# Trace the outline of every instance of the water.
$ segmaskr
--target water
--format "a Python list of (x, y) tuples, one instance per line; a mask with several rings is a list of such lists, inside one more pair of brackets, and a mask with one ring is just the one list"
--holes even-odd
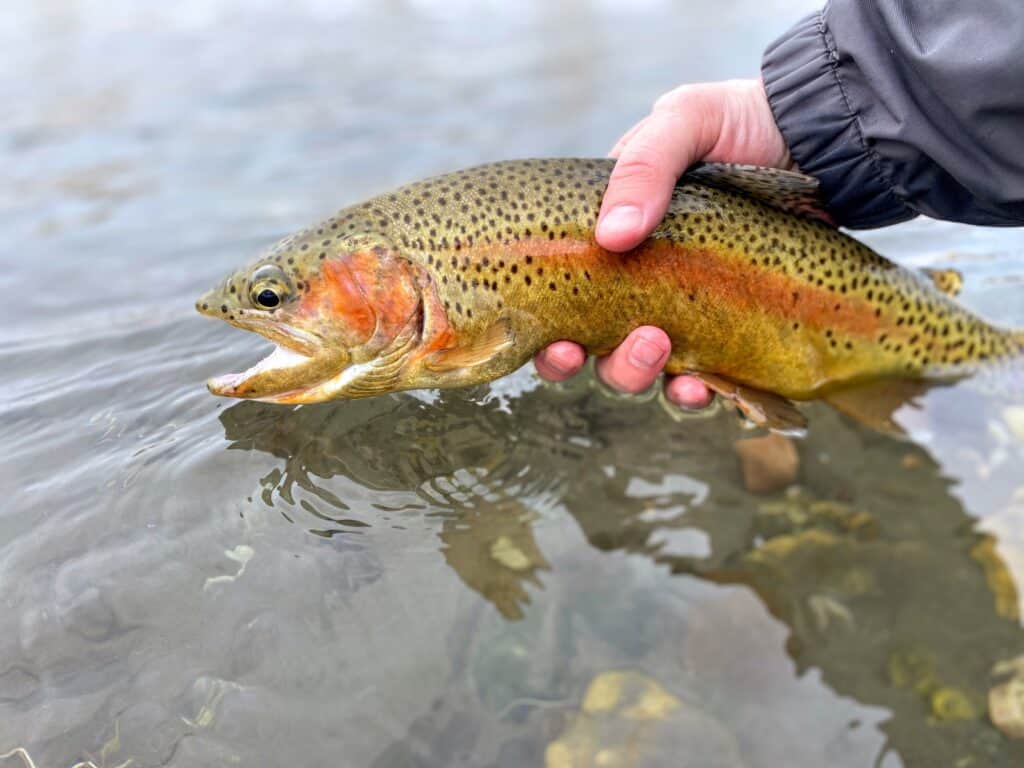
[[(194, 296), (269, 242), (344, 205), (407, 180), (483, 161), (515, 156), (601, 154), (659, 93), (680, 82), (754, 73), (762, 47), (813, 3), (739, 0), (706, 9), (666, 2), (525, 4), (184, 2), (14, 2), (0, 18), (1, 209), (0, 290), (9, 307), (0, 336), (3, 505), (0, 509), (0, 573), (5, 631), (0, 634), (0, 766), (336, 765), (412, 766), (590, 764), (766, 766), (1019, 765), (1024, 749), (993, 728), (985, 714), (993, 664), (1024, 654), (1017, 583), (1024, 568), (1023, 415), (996, 390), (966, 386), (930, 393), (920, 410), (900, 413), (912, 439), (881, 437), (814, 406), (797, 488), (764, 497), (744, 491), (732, 445), (746, 435), (730, 412), (676, 423), (653, 401), (613, 401), (584, 377), (566, 387), (541, 386), (528, 370), (490, 388), (293, 409), (212, 399), (201, 382), (256, 358), (266, 344), (194, 314)], [(994, 320), (1024, 326), (1024, 249), (1020, 233), (920, 221), (864, 236), (876, 248), (908, 265), (958, 266), (966, 276), (965, 303)]]

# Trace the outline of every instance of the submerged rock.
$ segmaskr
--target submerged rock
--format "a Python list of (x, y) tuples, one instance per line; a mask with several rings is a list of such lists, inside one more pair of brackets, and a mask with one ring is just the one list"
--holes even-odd
[(792, 440), (781, 435), (773, 433), (768, 435), (738, 440), (734, 445), (734, 450), (738, 455), (745, 488), (752, 493), (769, 493), (783, 489), (793, 484), (796, 480), (799, 472), (800, 462), (799, 455)]
[(932, 693), (931, 698), (931, 710), (933, 717), (940, 721), (971, 720), (977, 719), (980, 714), (971, 696), (967, 693), (959, 689), (951, 687), (942, 687)]
[(718, 721), (670, 693), (655, 680), (640, 672), (616, 670), (599, 674), (587, 688), (580, 709), (561, 736), (548, 745), (545, 755), (546, 768), (579, 768), (594, 766), (605, 768), (634, 768), (669, 765), (679, 768), (738, 768), (744, 765), (734, 738)]
[(964, 688), (947, 684), (941, 679), (938, 660), (931, 651), (921, 648), (909, 648), (892, 652), (887, 661), (887, 675), (891, 686), (915, 692), (926, 701), (933, 722), (952, 722), (978, 719), (982, 713), (982, 706), (979, 694)]
[(989, 719), (1005, 735), (1013, 739), (1024, 739), (1024, 656), (1019, 656), (1014, 659), (998, 663), (993, 669), (993, 675), (1007, 678), (989, 691), (988, 700)]

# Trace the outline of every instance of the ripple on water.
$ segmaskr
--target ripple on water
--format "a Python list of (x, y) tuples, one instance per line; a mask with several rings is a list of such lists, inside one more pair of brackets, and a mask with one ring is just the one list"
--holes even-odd
[[(329, 404), (290, 409), (256, 403), (236, 403), (220, 415), (231, 449), (256, 451), (281, 458), (281, 463), (262, 479), (262, 497), (267, 504), (282, 504), (291, 511), (301, 506), (322, 519), (350, 520), (353, 507), (377, 510), (364, 524), (385, 522), (406, 512), (457, 510), (514, 498), (525, 504), (547, 507), (559, 497), (568, 466), (585, 458), (589, 427), (572, 409), (539, 409), (530, 415), (517, 406), (515, 415), (494, 398), (458, 392), (444, 392), (431, 402), (403, 395), (358, 402)], [(545, 461), (545, 455), (557, 457), (558, 461)]]
[[(980, 720), (936, 723), (927, 693), (893, 686), (884, 671), (890, 658), (933, 658), (934, 679), (978, 695), (993, 660), (1023, 645), (1013, 607), (1023, 564), (1020, 437), (987, 395), (948, 391), (925, 402), (924, 448), (875, 436), (814, 407), (798, 493), (761, 499), (743, 490), (730, 446), (742, 433), (729, 414), (675, 424), (651, 404), (611, 402), (582, 383), (538, 388), (527, 372), (489, 389), (291, 409), (211, 399), (201, 384), (207, 376), (243, 367), (266, 343), (192, 316), (191, 298), (275, 238), (343, 204), (417, 177), (510, 155), (595, 153), (680, 72), (716, 78), (726, 60), (757, 66), (757, 47), (818, 2), (733, 3), (725, 14), (688, 5), (566, 3), (525, 14), (518, 4), (333, 4), (303, 0), (239, 15), (221, 1), (139, 6), (123, 1), (98, 4), (27, 3), (25, 13), (1, 14), (0, 95), (12, 118), (0, 124), (6, 245), (0, 286), (10, 308), (2, 332), (0, 564), (6, 622), (0, 636), (0, 754), (22, 743), (40, 768), (92, 760), (98, 765), (396, 765), (541, 765), (547, 744), (574, 733), (611, 755), (637, 721), (598, 733), (572, 727), (578, 712), (596, 718), (586, 686), (624, 668), (653, 679), (707, 739), (697, 744), (753, 767), (786, 763), (865, 765), (883, 742), (907, 764), (1020, 764), (1020, 751)], [(1020, 233), (921, 221), (871, 234), (881, 252), (916, 264), (964, 268), (964, 301), (994, 319), (1022, 326)], [(691, 729), (675, 730), (654, 746), (677, 747)], [(978, 541), (977, 517), (1000, 539)]]

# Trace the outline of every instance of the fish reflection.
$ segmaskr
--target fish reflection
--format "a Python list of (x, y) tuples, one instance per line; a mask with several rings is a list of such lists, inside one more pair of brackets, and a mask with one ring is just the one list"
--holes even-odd
[[(535, 541), (532, 524), (539, 516), (532, 506), (544, 507), (564, 495), (569, 469), (581, 463), (590, 440), (579, 437), (587, 427), (577, 414), (539, 409), (529, 429), (512, 432), (512, 417), (497, 401), (481, 404), (469, 396), (449, 395), (436, 407), (411, 398), (378, 399), (344, 409), (329, 405), (291, 411), (255, 403), (240, 403), (220, 416), (233, 449), (259, 449), (283, 459), (283, 466), (263, 477), (264, 501), (271, 505), (277, 496), (283, 515), (292, 521), (295, 506), (303, 507), (321, 521), (333, 521), (336, 526), (323, 531), (318, 522), (311, 532), (321, 535), (345, 534), (375, 521), (354, 521), (348, 505), (322, 479), (342, 476), (376, 491), (395, 493), (389, 509), (419, 510), (440, 522), (440, 551), (462, 582), (488, 600), (508, 619), (520, 618), (529, 599), (528, 585), (541, 586), (540, 573), (551, 568)], [(296, 504), (295, 488), (300, 488), (321, 503), (314, 508), (307, 499)]]
[(284, 460), (278, 487), (324, 485), (324, 479), (343, 477), (369, 488), (400, 494), (395, 500), (439, 518), (440, 552), (465, 584), (493, 604), (507, 620), (524, 617), (533, 590), (554, 586), (558, 564), (539, 548), (534, 523), (564, 508), (594, 548), (640, 554), (678, 574), (753, 589), (771, 613), (789, 628), (788, 650), (800, 672), (814, 667), (838, 694), (894, 712), (883, 727), (890, 745), (908, 765), (948, 762), (951, 755), (975, 765), (1024, 756), (1018, 742), (1007, 741), (985, 718), (992, 665), (1024, 653), (1017, 586), (996, 539), (978, 529), (930, 454), (918, 446), (864, 430), (822, 407), (799, 451), (803, 464), (799, 486), (764, 496), (743, 489), (732, 445), (746, 434), (729, 413), (675, 424), (652, 403), (613, 406), (592, 391), (543, 389), (520, 394), (511, 410), (480, 394), (448, 392), (432, 405), (410, 398), (289, 410), (253, 403), (235, 405), (221, 416), (232, 447), (268, 452)]
[(465, 584), (490, 602), (507, 619), (523, 618), (523, 606), (529, 602), (526, 582), (540, 586), (538, 571), (551, 569), (534, 538), (531, 524), (537, 517), (511, 502), (467, 510), (445, 519), (439, 537), (443, 543), (441, 551), (445, 559)]

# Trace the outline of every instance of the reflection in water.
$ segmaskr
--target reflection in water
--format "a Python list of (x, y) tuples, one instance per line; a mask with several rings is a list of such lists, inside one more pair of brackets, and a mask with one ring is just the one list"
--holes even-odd
[[(983, 714), (988, 665), (999, 660), (1002, 712), (1018, 715), (1020, 641), (1013, 574), (1024, 574), (1024, 410), (961, 387), (928, 394), (928, 414), (907, 413), (918, 448), (871, 435), (819, 409), (800, 451), (800, 490), (753, 497), (741, 485), (732, 444), (746, 434), (727, 416), (669, 424), (654, 405), (608, 402), (579, 386), (512, 395), (525, 379), (426, 403), (407, 396), (297, 410), (214, 401), (200, 382), (256, 353), (259, 343), (195, 318), (191, 299), (231, 267), (311, 219), (409, 180), (504, 157), (600, 155), (658, 94), (680, 82), (753, 74), (765, 44), (821, 0), (731, 0), (725, 3), (608, 2), (454, 3), (442, 1), (256, 3), (192, 0), (175, 4), (17, 0), (0, 17), (1, 205), (7, 238), (0, 287), (13, 305), (0, 329), (1, 427), (0, 571), (5, 608), (0, 665), (0, 765), (39, 765), (248, 765), (511, 766), (618, 758), (635, 764), (779, 766), (1021, 765), (1020, 749), (990, 728)], [(995, 322), (1022, 327), (1020, 232), (920, 221), (862, 235), (878, 250), (911, 266), (956, 267), (965, 273), (963, 301)]]
[(530, 523), (537, 518), (528, 512), (524, 513), (513, 499), (504, 503), (488, 504), (477, 509), (469, 507), (447, 516), (439, 536), (443, 543), (442, 554), (464, 583), (494, 605), (506, 619), (519, 619), (523, 617), (522, 605), (530, 602), (525, 586), (527, 582), (540, 586), (537, 571), (551, 568), (535, 543)]
[[(267, 493), (294, 508), (293, 487), (302, 487), (318, 500), (316, 519), (353, 525), (343, 489), (367, 487), (394, 493), (395, 509), (428, 508), (441, 519), (439, 550), (464, 584), (493, 604), (506, 619), (539, 620), (529, 608), (531, 592), (545, 589), (545, 573), (572, 580), (538, 545), (534, 530), (566, 509), (593, 548), (639, 554), (679, 575), (721, 585), (747, 585), (788, 629), (787, 649), (801, 672), (815, 668), (838, 694), (894, 713), (882, 727), (890, 748), (911, 766), (957, 755), (963, 765), (988, 765), (1024, 755), (986, 722), (986, 700), (992, 665), (1024, 651), (1015, 583), (990, 536), (977, 530), (929, 454), (917, 446), (855, 427), (824, 407), (814, 411), (809, 437), (799, 444), (806, 482), (771, 496), (753, 496), (742, 489), (731, 444), (744, 433), (730, 413), (674, 424), (653, 404), (624, 403), (613, 406), (583, 385), (527, 391), (511, 403), (447, 391), (430, 404), (406, 396), (384, 399), (365, 408), (343, 403), (291, 410), (251, 403), (236, 404), (221, 416), (231, 447), (267, 452), (283, 459), (283, 466), (268, 480)], [(594, 594), (584, 584), (559, 610), (584, 616), (587, 601), (603, 600), (604, 610), (589, 617), (618, 612), (614, 626), (591, 626), (599, 636), (619, 642), (672, 643), (671, 638), (650, 635), (624, 618), (633, 607), (626, 595)], [(564, 717), (562, 744), (578, 744), (587, 722), (586, 711), (571, 724)], [(499, 697), (507, 703), (529, 694), (525, 675), (517, 692)], [(382, 524), (389, 510), (357, 522), (370, 528)], [(498, 640), (476, 646), (482, 656), (498, 654)], [(563, 614), (548, 631), (564, 637)], [(547, 679), (532, 695), (551, 697)], [(727, 711), (715, 715), (734, 730)], [(552, 659), (538, 660), (551, 672)]]

